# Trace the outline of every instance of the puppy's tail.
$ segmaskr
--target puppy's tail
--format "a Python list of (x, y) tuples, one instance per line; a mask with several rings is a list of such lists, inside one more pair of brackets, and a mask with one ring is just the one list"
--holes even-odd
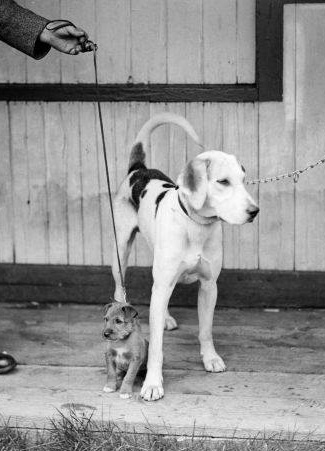
[(166, 112), (154, 116), (146, 122), (139, 132), (134, 142), (130, 156), (129, 169), (129, 173), (132, 171), (141, 167), (145, 167), (145, 154), (150, 148), (150, 137), (152, 132), (159, 126), (164, 124), (171, 123), (180, 126), (198, 145), (202, 147), (199, 137), (189, 122), (182, 116), (172, 113)]

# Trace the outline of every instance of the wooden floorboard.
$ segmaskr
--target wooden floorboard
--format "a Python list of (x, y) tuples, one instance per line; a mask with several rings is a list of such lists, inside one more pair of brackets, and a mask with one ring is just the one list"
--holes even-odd
[(324, 413), (325, 403), (324, 389), (321, 394), (319, 388), (325, 387), (325, 376), (305, 375), (284, 375), (280, 373), (276, 378), (259, 373), (235, 373), (231, 372), (217, 375), (193, 372), (169, 371), (165, 372), (165, 382), (166, 395), (165, 399), (156, 403), (145, 403), (137, 396), (127, 401), (119, 399), (118, 394), (106, 394), (101, 391), (106, 377), (102, 368), (48, 367), (26, 366), (11, 376), (3, 377), (0, 391), (1, 409), (10, 420), (11, 425), (18, 424), (22, 427), (49, 427), (49, 423), (44, 419), (54, 417), (57, 409), (67, 414), (71, 407), (81, 414), (92, 414), (95, 420), (113, 421), (127, 429), (134, 429), (138, 432), (147, 432), (150, 423), (151, 431), (174, 434), (191, 434), (194, 427), (197, 434), (218, 437), (244, 437), (255, 435), (262, 432), (268, 435), (280, 432), (284, 436), (295, 431), (295, 439), (305, 438), (313, 431), (313, 439), (325, 439)]
[[(262, 310), (220, 310), (216, 312), (215, 340), (219, 351), (226, 361), (229, 370), (222, 374), (206, 373), (201, 365), (197, 340), (197, 314), (195, 309), (176, 308), (171, 311), (179, 322), (179, 329), (165, 334), (165, 354), (164, 375), (166, 396), (162, 401), (151, 403), (143, 402), (136, 393), (132, 400), (121, 400), (117, 394), (106, 395), (101, 391), (105, 382), (104, 345), (101, 338), (102, 314), (100, 306), (67, 305), (44, 308), (26, 308), (26, 304), (1, 304), (0, 309), (0, 346), (15, 356), (20, 364), (13, 373), (0, 377), (0, 414), (22, 427), (38, 427), (49, 426), (48, 419), (57, 414), (57, 409), (67, 413), (72, 406), (81, 414), (94, 412), (94, 419), (112, 420), (127, 429), (135, 428), (137, 432), (147, 432), (149, 423), (154, 431), (162, 433), (191, 434), (194, 426), (197, 434), (219, 437), (249, 437), (259, 433), (295, 434), (296, 439), (306, 438), (309, 433), (316, 440), (325, 440), (325, 386), (324, 363), (325, 359), (324, 328), (325, 311), (290, 311), (266, 312)], [(144, 335), (148, 333), (148, 308), (140, 307)], [(138, 394), (140, 385), (135, 388)]]

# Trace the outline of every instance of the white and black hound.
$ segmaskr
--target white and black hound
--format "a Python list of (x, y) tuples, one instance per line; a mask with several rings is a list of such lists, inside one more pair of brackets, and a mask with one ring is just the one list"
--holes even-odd
[[(154, 255), (153, 264), (153, 283), (150, 310), (150, 339), (147, 375), (141, 391), (141, 396), (146, 400), (156, 400), (164, 396), (162, 381), (163, 345), (163, 330), (177, 327), (176, 322), (168, 312), (168, 301), (177, 282), (188, 283), (199, 281), (198, 306), (200, 351), (205, 369), (210, 372), (220, 372), (225, 370), (225, 364), (215, 350), (212, 334), (213, 315), (217, 297), (217, 280), (222, 266), (222, 221), (232, 224), (242, 224), (253, 221), (259, 210), (256, 204), (244, 187), (244, 170), (234, 156), (220, 151), (211, 150), (202, 153), (188, 163), (178, 177), (177, 185), (159, 170), (149, 169), (145, 166), (145, 152), (150, 143), (150, 135), (155, 128), (164, 123), (173, 123), (181, 127), (199, 144), (199, 139), (193, 128), (183, 117), (169, 113), (163, 113), (152, 118), (143, 126), (134, 143), (130, 158), (129, 172), (119, 189), (114, 202), (118, 237), (118, 242), (123, 272), (125, 273), (128, 258), (133, 240), (138, 230), (144, 235)], [(114, 298), (118, 301), (123, 301), (123, 292), (120, 281), (116, 259), (114, 251), (113, 272), (116, 286)]]

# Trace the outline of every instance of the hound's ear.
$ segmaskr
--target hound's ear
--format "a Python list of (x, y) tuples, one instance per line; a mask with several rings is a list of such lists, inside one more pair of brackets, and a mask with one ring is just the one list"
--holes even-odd
[(201, 209), (205, 201), (207, 195), (208, 179), (207, 173), (207, 169), (210, 164), (210, 160), (204, 159), (195, 158), (189, 162), (183, 171), (180, 175), (177, 182), (182, 192), (186, 195), (189, 202), (193, 208), (197, 210)]
[(121, 309), (124, 314), (124, 317), (126, 322), (131, 321), (138, 316), (138, 313), (134, 307), (128, 304), (124, 306)]

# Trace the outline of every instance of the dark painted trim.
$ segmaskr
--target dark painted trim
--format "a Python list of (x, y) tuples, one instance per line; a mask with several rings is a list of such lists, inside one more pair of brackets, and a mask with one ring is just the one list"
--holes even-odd
[(256, 0), (256, 83), (258, 87), (258, 97), (259, 101), (282, 101), (283, 91), (283, 0)]
[[(53, 303), (64, 302), (105, 304), (113, 293), (113, 280), (110, 267), (78, 266), (37, 265), (28, 265), (0, 264), (0, 298), (2, 302), (48, 302)], [(241, 308), (247, 307), (254, 308), (325, 308), (325, 278), (323, 272), (264, 271), (252, 270), (223, 270), (220, 276), (218, 286), (219, 290), (218, 305), (222, 307)], [(126, 282), (128, 297), (131, 302), (137, 304), (149, 304), (152, 282), (151, 269), (130, 267), (127, 272)], [(172, 296), (171, 305), (184, 306), (196, 306), (197, 292), (197, 284), (177, 286)]]
[(0, 100), (11, 101), (95, 101), (95, 100), (116, 102), (125, 101), (166, 102), (254, 102), (258, 100), (258, 96), (257, 89), (255, 84), (148, 84), (105, 84), (99, 85), (98, 92), (94, 84), (0, 84)]
[(129, 84), (112, 84), (100, 85), (98, 97), (95, 84), (0, 84), (0, 100), (11, 101), (93, 101), (98, 100), (107, 101), (180, 102), (231, 102), (282, 101), (283, 93), (283, 10), (284, 4), (305, 3), (325, 3), (325, 0), (256, 0), (256, 56), (255, 60), (256, 72), (256, 83), (252, 84)]

